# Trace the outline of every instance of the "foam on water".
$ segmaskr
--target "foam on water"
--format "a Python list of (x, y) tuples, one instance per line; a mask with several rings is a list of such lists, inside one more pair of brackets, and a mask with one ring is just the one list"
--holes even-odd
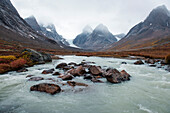
[[(60, 56), (65, 59), (55, 60), (51, 63), (36, 66), (28, 68), (29, 71), (23, 73), (11, 72), (0, 76), (0, 112), (9, 113), (72, 113), (120, 113), (147, 113), (170, 113), (170, 73), (164, 70), (151, 67), (146, 65), (138, 66), (134, 65), (135, 60), (131, 60), (111, 58), (90, 57), (70, 56)], [(60, 93), (53, 96), (45, 93), (34, 92), (30, 92), (29, 90), (31, 86), (40, 83), (48, 82), (49, 83), (53, 83), (52, 81), (46, 80), (35, 82), (27, 81), (26, 76), (29, 75), (33, 75), (42, 77), (47, 78), (53, 78), (57, 81), (57, 76), (52, 76), (51, 74), (43, 75), (41, 73), (44, 69), (48, 69), (55, 68), (56, 65), (62, 62), (67, 62), (65, 63), (73, 62), (80, 63), (83, 59), (87, 61), (96, 62), (96, 64), (106, 69), (107, 67), (116, 68), (120, 71), (125, 70), (132, 76), (131, 80), (120, 84), (113, 84), (109, 83), (104, 79), (100, 79), (106, 83), (92, 83), (91, 81), (85, 80), (81, 77), (76, 77), (75, 81), (86, 83), (90, 86), (82, 92), (73, 91), (69, 86), (61, 86), (66, 91)], [(121, 62), (127, 62), (127, 64), (121, 64)]]

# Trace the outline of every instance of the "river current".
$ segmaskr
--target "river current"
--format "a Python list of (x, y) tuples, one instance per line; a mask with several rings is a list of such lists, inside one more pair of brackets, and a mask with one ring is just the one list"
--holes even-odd
[[(10, 72), (6, 74), (0, 75), (0, 113), (170, 113), (170, 72), (154, 67), (150, 67), (147, 65), (134, 65), (135, 60), (131, 60), (112, 58), (91, 57), (73, 56), (59, 56), (65, 59), (57, 60), (53, 60), (53, 62), (42, 65), (36, 65), (33, 67), (28, 68), (28, 72), (19, 73), (15, 72)], [(105, 69), (109, 67), (118, 69), (120, 71), (125, 70), (132, 76), (130, 81), (127, 81), (120, 84), (114, 84), (108, 83), (105, 79), (101, 79), (105, 83), (93, 83), (89, 80), (85, 80), (81, 77), (77, 77), (73, 80), (80, 82), (88, 84), (88, 88), (80, 92), (72, 91), (70, 86), (66, 86), (60, 87), (68, 91), (53, 95), (45, 93), (37, 92), (30, 92), (30, 86), (40, 83), (55, 83), (49, 80), (37, 81), (39, 82), (32, 81), (28, 81), (27, 75), (33, 75), (42, 77), (47, 78), (53, 78), (57, 80), (57, 76), (52, 76), (52, 74), (42, 75), (41, 72), (46, 69), (55, 68), (56, 65), (62, 62), (68, 63), (73, 62), (79, 63), (83, 60), (93, 62)], [(127, 62), (127, 64), (121, 64), (121, 62)]]

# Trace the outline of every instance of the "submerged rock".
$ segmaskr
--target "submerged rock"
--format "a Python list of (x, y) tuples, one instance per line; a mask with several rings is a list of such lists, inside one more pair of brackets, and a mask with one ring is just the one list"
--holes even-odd
[(144, 64), (142, 60), (139, 60), (134, 63), (136, 65), (140, 65)]
[(62, 78), (62, 80), (72, 80), (73, 78), (73, 76), (69, 74), (68, 75), (64, 75)]
[(29, 69), (23, 68), (17, 71), (18, 72), (27, 72), (28, 70)]
[(67, 81), (68, 85), (73, 86), (71, 87), (79, 86), (83, 86), (87, 87), (89, 85), (86, 84), (73, 81)]
[(49, 69), (51, 70), (45, 70), (41, 73), (44, 74), (48, 74), (53, 73), (54, 69)]
[(103, 81), (99, 80), (96, 78), (92, 78), (91, 81), (95, 83), (105, 83)]
[(28, 80), (29, 81), (37, 81), (44, 80), (44, 78), (40, 77), (33, 77)]
[(35, 75), (27, 75), (26, 78), (28, 78), (33, 76)]
[(58, 72), (54, 72), (53, 75), (60, 75), (62, 74)]
[(59, 68), (63, 68), (68, 65), (66, 64), (68, 63), (61, 63), (57, 65), (56, 68), (56, 69)]
[(30, 88), (30, 91), (34, 91), (45, 92), (53, 95), (60, 92), (61, 90), (61, 89), (58, 85), (54, 84), (43, 83), (35, 85)]

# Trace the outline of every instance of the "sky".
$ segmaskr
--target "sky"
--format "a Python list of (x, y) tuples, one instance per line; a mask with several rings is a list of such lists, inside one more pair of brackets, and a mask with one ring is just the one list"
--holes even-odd
[(157, 6), (164, 5), (170, 10), (170, 0), (11, 0), (11, 1), (21, 16), (21, 17), (25, 18), (34, 15), (38, 22), (40, 23), (49, 24), (47, 23), (52, 23), (56, 26), (56, 31), (65, 38), (68, 39), (74, 39), (77, 35), (81, 33), (83, 28), (87, 25), (90, 25), (93, 29), (99, 24), (103, 24), (108, 27), (109, 31), (113, 34), (115, 35), (121, 33), (128, 33), (129, 30), (135, 25), (142, 21), (148, 16), (152, 9), (156, 8)]

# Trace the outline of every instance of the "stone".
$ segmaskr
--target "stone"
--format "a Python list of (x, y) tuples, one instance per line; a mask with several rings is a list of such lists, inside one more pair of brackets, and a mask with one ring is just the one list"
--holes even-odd
[(53, 73), (54, 69), (49, 69), (51, 70), (45, 70), (41, 73), (44, 74), (49, 74)]
[(44, 80), (44, 78), (40, 77), (33, 77), (28, 80), (29, 81), (37, 81)]
[(59, 68), (63, 68), (68, 65), (65, 63), (61, 63), (57, 65), (56, 68), (56, 69)]
[(142, 60), (139, 60), (134, 63), (136, 65), (140, 65), (144, 64)]
[(53, 75), (60, 75), (62, 74), (58, 72), (54, 72)]
[(30, 78), (31, 77), (35, 75), (27, 75), (26, 78)]
[(130, 76), (131, 77), (125, 70), (123, 70), (119, 73), (121, 73), (122, 79), (124, 81), (130, 80)]
[(91, 66), (89, 69), (90, 73), (93, 75), (102, 75), (103, 70), (98, 66)]
[(82, 66), (80, 66), (75, 69), (68, 70), (66, 73), (69, 73), (74, 76), (80, 76), (84, 74), (86, 72), (84, 67)]
[(64, 75), (62, 78), (62, 80), (72, 80), (73, 78), (73, 76), (69, 74), (68, 75)]
[(28, 70), (29, 69), (23, 68), (17, 71), (18, 72), (27, 72)]
[(73, 81), (67, 81), (68, 85), (73, 86), (71, 87), (79, 86), (83, 86), (87, 87), (89, 85), (86, 84)]
[(105, 83), (103, 81), (99, 80), (96, 78), (92, 78), (91, 81), (95, 83)]
[(35, 85), (30, 88), (30, 91), (36, 91), (48, 93), (53, 95), (57, 93), (60, 93), (61, 91), (61, 89), (58, 85), (54, 84), (44, 83), (39, 84)]

